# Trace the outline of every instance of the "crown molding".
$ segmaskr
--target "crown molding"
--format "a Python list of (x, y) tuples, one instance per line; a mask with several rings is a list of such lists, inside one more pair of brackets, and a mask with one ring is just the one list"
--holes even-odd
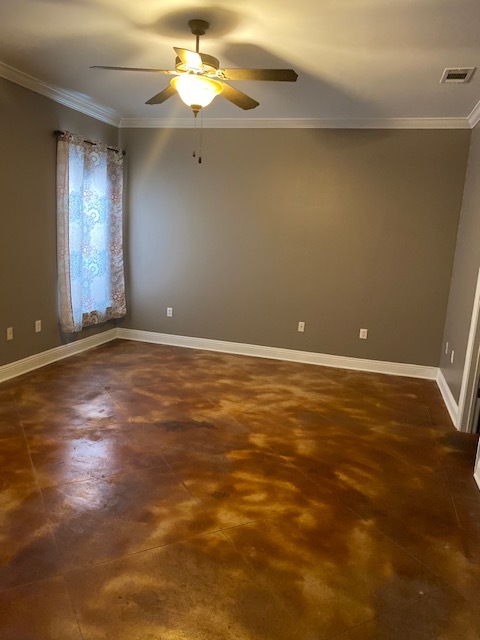
[[(353, 119), (331, 118), (211, 118), (206, 117), (203, 121), (203, 128), (260, 128), (264, 129), (273, 128), (277, 129), (290, 128), (300, 129), (304, 128), (325, 129), (472, 129), (480, 120), (480, 101), (467, 118), (375, 118)], [(194, 117), (182, 118), (123, 118), (113, 109), (99, 105), (89, 99), (50, 85), (12, 67), (0, 61), (0, 76), (12, 82), (101, 121), (122, 128), (194, 128)]]
[(81, 97), (72, 93), (50, 85), (18, 70), (4, 63), (0, 62), (0, 76), (16, 84), (40, 94), (56, 102), (111, 125), (118, 127), (121, 121), (120, 116), (112, 109), (97, 104), (87, 98)]
[[(471, 129), (468, 118), (388, 118), (366, 119), (312, 119), (304, 118), (298, 119), (290, 118), (278, 119), (212, 118), (205, 117), (202, 124), (203, 128), (260, 128), (264, 129), (273, 128), (293, 128), (297, 129), (304, 128), (327, 129)], [(194, 128), (194, 117), (188, 118), (122, 118), (120, 122), (120, 128)]]
[(469, 126), (473, 129), (480, 121), (480, 100), (473, 109), (468, 117)]

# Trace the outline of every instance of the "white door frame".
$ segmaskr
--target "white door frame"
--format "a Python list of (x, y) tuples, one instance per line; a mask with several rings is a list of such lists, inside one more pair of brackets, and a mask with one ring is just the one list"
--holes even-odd
[(480, 489), (480, 441), (478, 446), (474, 470), (474, 478), (476, 482)]
[[(472, 433), (476, 426), (474, 423), (474, 417), (479, 385), (480, 379), (480, 269), (479, 269), (474, 300), (463, 374), (458, 407), (458, 411), (456, 425), (460, 431), (465, 432)], [(480, 441), (479, 443), (474, 468), (474, 478), (480, 489)]]
[(480, 270), (479, 268), (473, 307), (469, 334), (467, 346), (458, 407), (457, 422), (456, 427), (463, 432), (473, 432), (475, 427), (473, 420), (480, 378)]

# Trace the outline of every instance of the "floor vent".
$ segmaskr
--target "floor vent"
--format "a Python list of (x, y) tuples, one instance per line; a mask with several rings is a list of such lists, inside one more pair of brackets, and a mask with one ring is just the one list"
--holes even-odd
[(472, 77), (477, 67), (466, 67), (464, 68), (446, 68), (443, 73), (440, 83), (468, 83)]

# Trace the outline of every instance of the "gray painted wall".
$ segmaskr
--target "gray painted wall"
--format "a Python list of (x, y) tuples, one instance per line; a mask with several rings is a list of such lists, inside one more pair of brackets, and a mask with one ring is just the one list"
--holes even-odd
[[(1, 220), (0, 243), (0, 365), (55, 347), (67, 340), (59, 334), (57, 314), (56, 275), (55, 170), (56, 144), (52, 132), (56, 129), (69, 130), (116, 145), (119, 130), (0, 78), (0, 216)], [(7, 326), (14, 326), (14, 341), (5, 342)], [(42, 333), (34, 334), (34, 321), (42, 319)], [(83, 332), (80, 337), (103, 330), (109, 326)]]
[[(443, 346), (448, 340), (449, 346), (447, 355), (443, 347), (440, 367), (454, 397), (458, 403), (459, 398), (463, 372), (477, 279), (480, 266), (480, 125), (474, 129), (472, 135), (469, 160), (463, 201), (458, 233), (457, 244), (446, 319)], [(455, 352), (454, 364), (450, 364), (450, 357), (452, 348)]]
[[(337, 130), (204, 130), (204, 162), (200, 166), (192, 159), (193, 137), (192, 130), (121, 130), (122, 145), (127, 149), (129, 170), (129, 315), (125, 325), (130, 328), (390, 361), (438, 366), (469, 146), (470, 130), (421, 131)], [(359, 328), (369, 328), (368, 341), (358, 340)], [(297, 321), (306, 321), (306, 333), (297, 333)], [(166, 318), (166, 306), (174, 307), (174, 318)]]
[[(129, 261), (128, 281), (129, 315), (125, 327), (400, 362), (438, 365), (470, 133), (464, 131), (204, 130), (204, 163), (200, 166), (192, 159), (193, 134), (191, 130), (131, 130), (121, 131), (127, 154)], [(0, 365), (55, 347), (66, 340), (58, 331), (56, 294), (55, 149), (54, 129), (67, 129), (117, 145), (118, 130), (0, 78), (0, 139), (2, 149), (0, 179)], [(370, 329), (367, 342), (357, 339), (360, 326)], [(5, 327), (14, 326), (15, 340), (5, 342)], [(298, 320), (307, 322), (305, 335), (295, 331)], [(34, 320), (42, 319), (42, 334), (33, 333)], [(166, 319), (165, 306), (174, 306), (174, 318)]]

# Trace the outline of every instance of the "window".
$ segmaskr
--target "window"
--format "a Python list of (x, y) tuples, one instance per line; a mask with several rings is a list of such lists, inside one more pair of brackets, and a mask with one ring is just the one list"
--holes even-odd
[(124, 316), (126, 312), (125, 297), (122, 230), (123, 224), (123, 153), (118, 149), (114, 149), (101, 143), (92, 143), (70, 133), (59, 133), (57, 141), (57, 249), (60, 325), (65, 333), (79, 332), (86, 327)]

